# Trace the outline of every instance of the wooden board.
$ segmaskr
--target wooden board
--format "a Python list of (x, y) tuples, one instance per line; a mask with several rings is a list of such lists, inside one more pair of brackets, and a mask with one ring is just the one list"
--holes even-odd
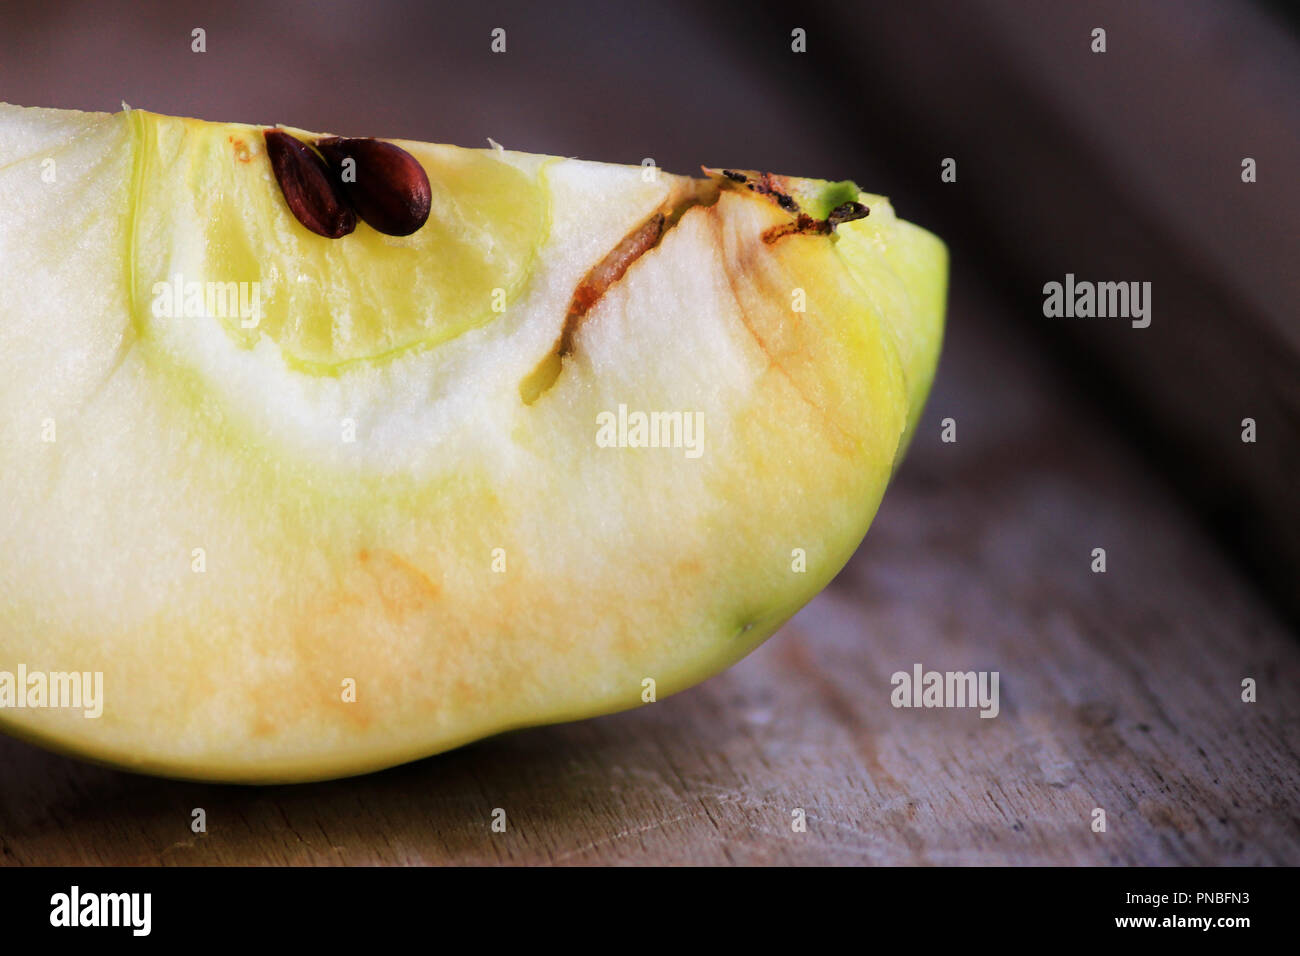
[[(326, 784), (258, 789), (161, 781), (86, 765), (0, 739), (0, 860), (8, 864), (1065, 864), (1300, 863), (1300, 649), (1276, 616), (1133, 456), (1090, 421), (1084, 401), (1060, 391), (1050, 370), (984, 317), (996, 312), (959, 281), (946, 360), (921, 433), (865, 544), (834, 584), (752, 657), (698, 688), (639, 710), (583, 723), (518, 732), (384, 773)], [(989, 669), (1000, 673), (1001, 713), (989, 720), (969, 710), (894, 709), (889, 675), (918, 663), (937, 670)], [(939, 442), (939, 420), (956, 418), (957, 443)], [(1258, 681), (1258, 703), (1240, 701), (1242, 677)], [(1090, 572), (1092, 548), (1106, 548), (1108, 572)], [(189, 830), (195, 807), (206, 810), (208, 833)], [(489, 828), (494, 807), (506, 811), (506, 833)], [(1090, 829), (1097, 807), (1107, 811), (1106, 833)], [(794, 809), (805, 811), (807, 832), (791, 829)]]

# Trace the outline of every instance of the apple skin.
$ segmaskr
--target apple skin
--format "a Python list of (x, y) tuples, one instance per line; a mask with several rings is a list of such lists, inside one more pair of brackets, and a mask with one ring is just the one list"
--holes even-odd
[[(911, 433), (937, 364), (948, 258), (938, 239), (897, 219), (884, 198), (862, 195), (872, 214), (829, 235), (761, 240), (786, 214), (764, 198), (730, 190), (691, 208), (587, 312), (552, 386), (526, 404), (518, 387), (560, 338), (573, 289), (611, 247), (657, 211), (697, 194), (699, 181), (665, 175), (648, 184), (639, 169), (501, 152), (494, 158), (535, 185), (542, 232), (517, 260), (527, 267), (503, 314), (465, 323), (437, 344), (325, 371), (293, 363), (270, 333), (245, 342), (219, 321), (167, 322), (150, 315), (142, 290), (177, 265), (203, 273), (204, 196), (184, 200), (172, 170), (195, 168), (183, 148), (141, 171), (142, 124), (184, 123), (187, 137), (232, 137), (253, 127), (151, 117), (0, 109), (0, 279), (11, 292), (0, 308), (0, 493), (13, 503), (0, 532), (0, 670), (102, 671), (106, 701), (97, 720), (66, 709), (0, 709), (5, 732), (99, 763), (183, 779), (262, 783), (327, 779), (381, 769), (514, 728), (574, 720), (644, 705), (648, 680), (659, 702), (740, 660), (824, 587), (859, 546)], [(702, 415), (704, 449), (601, 447), (595, 440), (600, 415), (620, 407)], [(311, 263), (317, 236), (296, 239), (288, 209), (258, 208), (287, 262)], [(487, 153), (403, 142), (438, 184)], [(37, 190), (41, 157), (62, 148), (58, 189)], [(43, 420), (57, 422), (57, 441), (40, 440)], [(343, 421), (355, 424), (354, 441), (339, 440)]]

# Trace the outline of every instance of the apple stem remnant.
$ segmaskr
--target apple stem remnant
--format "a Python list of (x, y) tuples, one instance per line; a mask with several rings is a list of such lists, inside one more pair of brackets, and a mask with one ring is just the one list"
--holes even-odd
[(832, 229), (843, 223), (864, 218), (869, 215), (869, 209), (864, 204), (854, 201), (850, 201), (835, 207), (829, 214), (827, 221)]
[(727, 169), (716, 170), (704, 167), (706, 173), (764, 196), (795, 217), (794, 221), (773, 227), (765, 231), (762, 236), (763, 241), (770, 244), (787, 235), (829, 235), (841, 224), (866, 217), (870, 210), (864, 204), (854, 201), (845, 202), (832, 209), (825, 219), (817, 219), (803, 211), (796, 200), (782, 186), (784, 178), (767, 173), (744, 172)]

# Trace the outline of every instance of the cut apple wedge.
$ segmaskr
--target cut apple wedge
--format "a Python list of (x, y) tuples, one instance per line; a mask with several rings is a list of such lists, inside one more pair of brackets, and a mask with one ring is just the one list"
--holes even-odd
[[(0, 675), (0, 727), (52, 748), (137, 771), (245, 783), (320, 779), (380, 769), (513, 728), (593, 716), (664, 699), (740, 659), (816, 594), (846, 562), (866, 532), (931, 385), (942, 333), (947, 257), (939, 239), (895, 217), (888, 201), (847, 184), (711, 169), (702, 178), (507, 151), (396, 141), (428, 174), (429, 219), (409, 236), (384, 235), (363, 222), (337, 240), (308, 230), (294, 215), (267, 157), (264, 127), (171, 118), (133, 109), (110, 115), (0, 106)], [(285, 130), (310, 148), (325, 135)]]

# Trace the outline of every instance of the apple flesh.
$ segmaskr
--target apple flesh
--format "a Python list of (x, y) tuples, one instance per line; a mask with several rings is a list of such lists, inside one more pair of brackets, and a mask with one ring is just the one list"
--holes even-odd
[[(0, 673), (103, 673), (102, 715), (67, 707), (0, 707), (3, 729), (60, 750), (144, 772), (247, 783), (318, 779), (364, 772), (425, 756), (499, 731), (627, 709), (689, 687), (747, 654), (831, 580), (864, 536), (929, 389), (941, 340), (947, 261), (942, 242), (895, 217), (885, 198), (852, 191), (871, 212), (826, 234), (762, 239), (791, 215), (768, 197), (733, 184), (545, 156), (398, 141), (429, 174), (433, 198), (429, 223), (410, 237), (383, 236), (363, 225), (337, 241), (310, 233), (294, 220), (271, 174), (258, 128), (126, 112), (110, 115), (0, 106), (0, 591)], [(652, 437), (608, 424), (640, 415), (699, 428)], [(661, 215), (661, 233), (609, 271), (610, 254)], [(809, 205), (846, 185), (787, 179)], [(217, 285), (251, 308), (211, 308), (205, 292)], [(575, 291), (602, 274), (600, 293), (575, 314)]]

